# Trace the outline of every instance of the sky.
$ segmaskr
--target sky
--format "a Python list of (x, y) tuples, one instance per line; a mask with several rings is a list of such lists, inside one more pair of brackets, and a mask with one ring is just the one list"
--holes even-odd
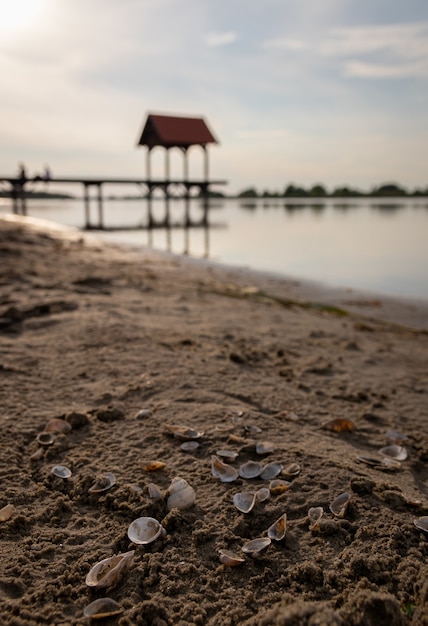
[[(307, 186), (322, 182), (329, 190), (346, 184), (366, 191), (382, 183), (396, 182), (411, 190), (428, 186), (428, 2), (419, 0), (0, 0), (0, 175), (15, 175), (20, 161), (25, 163), (28, 174), (38, 174), (48, 163), (54, 176), (145, 177), (146, 150), (136, 146), (148, 113), (202, 116), (220, 143), (209, 147), (210, 177), (229, 181), (224, 190), (232, 194), (254, 185), (259, 191), (283, 191), (288, 184)], [(190, 177), (198, 178), (203, 170), (203, 152), (198, 146), (189, 150)], [(165, 155), (159, 147), (152, 152), (152, 175), (163, 176)], [(171, 173), (180, 176), (183, 165), (179, 150), (171, 150)]]

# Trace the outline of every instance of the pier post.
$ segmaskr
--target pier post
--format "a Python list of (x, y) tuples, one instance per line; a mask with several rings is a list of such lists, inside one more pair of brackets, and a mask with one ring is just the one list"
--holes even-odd
[(85, 220), (85, 226), (86, 230), (91, 228), (90, 217), (90, 208), (89, 191), (89, 187), (88, 183), (84, 182), (84, 198)]
[(97, 183), (97, 188), (98, 210), (98, 225), (99, 229), (104, 229), (103, 218), (103, 208), (102, 187), (102, 183)]

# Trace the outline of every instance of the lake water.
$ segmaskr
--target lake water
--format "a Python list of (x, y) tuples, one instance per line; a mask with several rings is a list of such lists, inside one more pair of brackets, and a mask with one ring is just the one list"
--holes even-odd
[[(106, 240), (139, 246), (148, 246), (180, 254), (186, 251), (192, 256), (201, 257), (205, 256), (225, 264), (277, 273), (285, 276), (320, 282), (326, 285), (353, 288), (381, 294), (423, 299), (428, 302), (428, 198), (386, 199), (325, 199), (315, 200), (282, 198), (256, 201), (235, 199), (211, 200), (209, 216), (210, 228), (171, 229), (107, 231), (98, 234)], [(28, 215), (78, 227), (84, 224), (83, 200), (30, 200), (28, 204)], [(105, 201), (104, 222), (106, 226), (123, 227), (146, 223), (147, 204), (143, 199), (128, 201)], [(183, 200), (175, 200), (170, 203), (172, 221), (181, 220), (184, 214)], [(191, 200), (190, 215), (195, 220), (203, 216), (199, 200)], [(165, 212), (164, 203), (159, 200), (153, 203), (155, 218), (160, 220)], [(0, 200), (0, 212), (11, 212), (11, 205), (8, 200)], [(96, 204), (91, 202), (92, 221), (96, 220)]]

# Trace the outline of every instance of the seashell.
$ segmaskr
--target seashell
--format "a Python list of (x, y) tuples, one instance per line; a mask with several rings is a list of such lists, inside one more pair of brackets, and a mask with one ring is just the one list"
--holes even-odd
[(194, 489), (191, 487), (185, 479), (176, 476), (171, 482), (168, 491), (167, 506), (168, 510), (177, 509), (184, 510), (189, 508), (194, 504), (196, 496)]
[(357, 460), (368, 465), (384, 471), (390, 470), (401, 469), (401, 463), (393, 458), (385, 456), (383, 457), (368, 456), (362, 455), (357, 457)]
[(166, 430), (176, 438), (188, 440), (189, 439), (197, 439), (203, 436), (204, 433), (190, 428), (185, 426), (179, 425), (166, 425)]
[(129, 540), (133, 543), (140, 545), (146, 545), (154, 541), (161, 536), (163, 536), (167, 533), (160, 523), (155, 519), (151, 517), (140, 517), (135, 520), (129, 525), (127, 533)]
[(35, 452), (30, 455), (30, 459), (31, 461), (35, 461), (39, 460), (43, 458), (45, 453), (45, 449), (43, 447), (39, 447)]
[(380, 449), (379, 451), (382, 456), (391, 458), (397, 461), (402, 461), (406, 460), (408, 455), (405, 447), (395, 444), (391, 444), (393, 445), (386, 446)]
[(238, 456), (238, 452), (224, 449), (216, 451), (216, 455), (221, 458), (227, 460), (231, 462), (235, 461)]
[(161, 499), (164, 497), (163, 496), (159, 487), (154, 483), (150, 483), (146, 485), (146, 487), (147, 493), (149, 498), (154, 499)]
[(233, 498), (233, 502), (235, 506), (240, 512), (245, 513), (249, 513), (254, 507), (256, 500), (256, 492), (240, 492), (235, 494)]
[(89, 489), (89, 493), (100, 493), (106, 491), (112, 487), (116, 483), (116, 479), (114, 474), (110, 472), (105, 473), (101, 474), (97, 477), (96, 481)]
[(286, 491), (291, 485), (292, 484), (288, 481), (283, 480), (279, 479), (275, 479), (271, 481), (270, 480), (269, 489), (271, 494), (274, 495), (278, 495)]
[(270, 491), (268, 487), (260, 487), (255, 493), (257, 501), (262, 502), (263, 502), (269, 499), (271, 494), (270, 495)]
[(401, 467), (401, 462), (395, 459), (385, 456), (382, 460), (382, 469), (387, 470), (391, 470), (400, 469)]
[(324, 511), (322, 507), (311, 507), (308, 511), (308, 516), (310, 524), (309, 525), (309, 530), (314, 531), (320, 530), (319, 529), (319, 523), (324, 513)]
[(150, 472), (157, 471), (164, 468), (166, 464), (160, 461), (152, 461), (143, 465), (143, 470)]
[(242, 478), (246, 479), (250, 479), (255, 478), (259, 476), (263, 470), (263, 467), (261, 463), (250, 460), (243, 464), (239, 468), (239, 474)]
[(142, 420), (148, 418), (152, 416), (152, 411), (149, 409), (142, 409), (138, 411), (135, 416), (135, 419), (140, 420)]
[(60, 418), (54, 418), (47, 423), (44, 429), (44, 432), (59, 433), (66, 434), (72, 430), (72, 425), (67, 421)]
[(50, 432), (42, 432), (37, 435), (36, 440), (40, 446), (47, 447), (52, 446), (55, 441), (56, 438), (54, 434)]
[(349, 493), (345, 492), (337, 497), (329, 506), (330, 511), (337, 517), (343, 518), (345, 514), (351, 497)]
[(284, 476), (291, 477), (297, 476), (300, 473), (301, 469), (300, 465), (297, 463), (291, 463), (283, 469), (282, 473)]
[(276, 541), (280, 541), (285, 538), (287, 522), (287, 516), (285, 512), (275, 523), (270, 526), (267, 532), (269, 538)]
[(260, 441), (262, 442), (257, 442), (256, 447), (256, 453), (260, 455), (266, 455), (271, 453), (275, 451), (276, 447), (272, 442), (266, 441)]
[(423, 516), (414, 520), (414, 523), (415, 527), (427, 533), (428, 531), (428, 516)]
[(344, 418), (334, 418), (323, 424), (322, 428), (338, 433), (347, 431), (351, 431), (355, 429), (355, 424), (352, 420)]
[(214, 430), (218, 432), (229, 432), (235, 428), (234, 424), (218, 424), (214, 426)]
[(271, 543), (271, 539), (268, 537), (261, 538), (257, 538), (245, 543), (242, 547), (242, 551), (246, 554), (250, 555), (254, 558), (259, 558), (264, 550), (268, 548)]
[(245, 558), (232, 551), (225, 549), (220, 549), (219, 552), (220, 557), (220, 561), (225, 565), (233, 567), (234, 566), (241, 564), (245, 562)]
[(225, 463), (215, 455), (212, 455), (212, 474), (215, 478), (219, 478), (221, 482), (233, 482), (238, 478), (239, 474), (237, 469)]
[(52, 467), (51, 472), (54, 475), (62, 479), (66, 479), (70, 478), (72, 474), (71, 470), (67, 467), (63, 465), (56, 465)]
[(3, 522), (8, 521), (11, 517), (13, 513), (15, 508), (13, 504), (8, 504), (1, 508), (0, 511), (0, 522)]
[(122, 610), (117, 602), (110, 598), (104, 597), (95, 600), (85, 607), (83, 613), (84, 616), (93, 619), (100, 619), (120, 614)]
[(180, 446), (180, 449), (183, 451), (190, 452), (194, 451), (201, 445), (195, 440), (189, 440), (191, 441), (187, 441), (183, 442)]
[(244, 431), (248, 434), (260, 434), (262, 431), (263, 430), (259, 427), (255, 425), (244, 425)]
[(398, 444), (399, 442), (403, 442), (408, 440), (408, 436), (404, 434), (394, 430), (388, 430), (386, 433), (386, 437), (391, 443)]
[(97, 588), (97, 589), (114, 587), (118, 583), (121, 577), (132, 565), (135, 552), (135, 549), (128, 552), (115, 555), (104, 559), (94, 565), (87, 574), (85, 582), (88, 586)]
[(260, 479), (261, 478), (264, 480), (271, 480), (277, 477), (281, 472), (283, 468), (283, 465), (275, 462), (270, 463), (263, 467), (263, 469), (260, 475)]

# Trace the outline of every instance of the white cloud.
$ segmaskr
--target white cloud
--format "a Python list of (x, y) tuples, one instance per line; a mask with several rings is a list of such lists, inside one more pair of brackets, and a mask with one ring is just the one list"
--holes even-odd
[(238, 40), (238, 34), (234, 31), (227, 31), (223, 32), (214, 32), (206, 34), (203, 39), (205, 44), (211, 47), (215, 47), (227, 45), (233, 43)]

